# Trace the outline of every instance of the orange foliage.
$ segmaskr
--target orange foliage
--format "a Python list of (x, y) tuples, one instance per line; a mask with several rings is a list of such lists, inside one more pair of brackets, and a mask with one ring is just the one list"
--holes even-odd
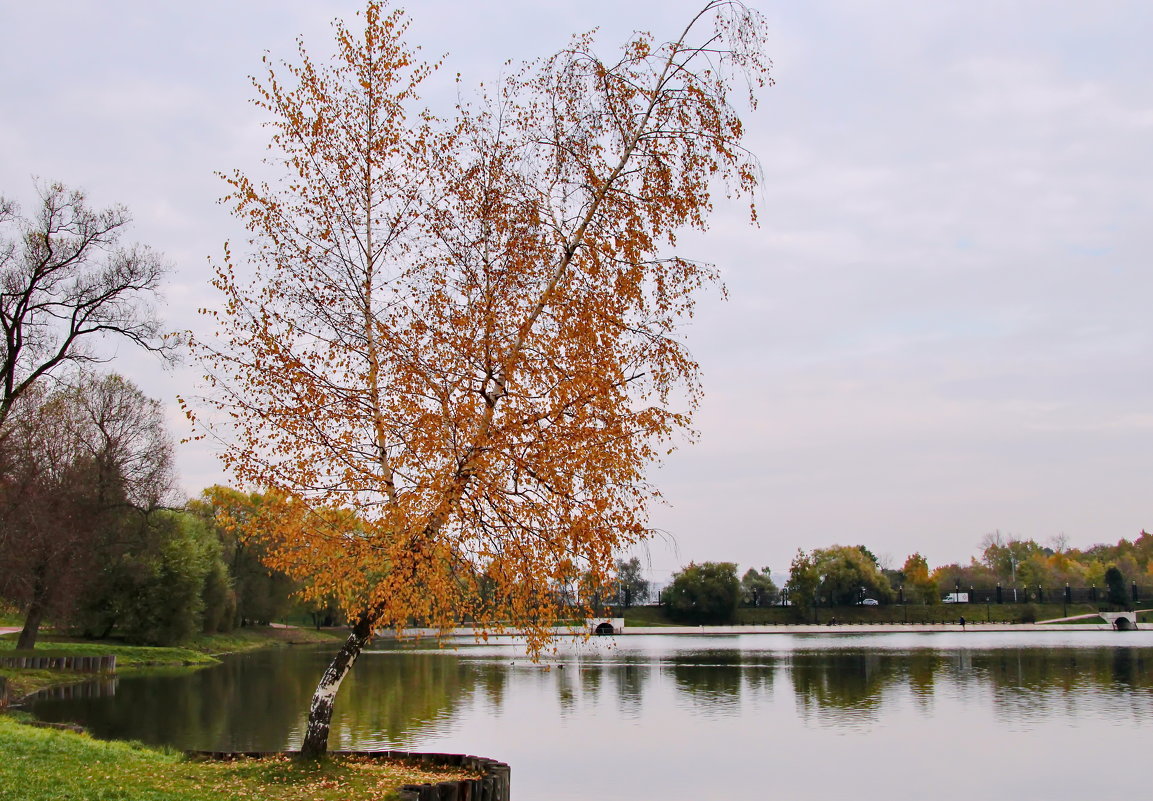
[[(331, 63), (318, 63), (300, 46), (296, 64), (273, 65), (255, 85), (258, 105), (271, 115), (270, 162), (284, 177), (268, 186), (240, 172), (228, 174), (226, 203), (251, 233), (243, 272), (228, 247), (214, 279), (224, 304), (208, 313), (218, 336), (193, 343), (213, 391), (190, 416), (202, 431), (222, 437), (225, 464), (241, 483), (271, 490), (284, 500), (261, 521), (275, 566), (306, 582), (309, 594), (338, 597), (350, 617), (366, 616), (378, 626), (401, 626), (414, 619), (443, 627), (468, 616), (486, 627), (508, 621), (531, 628), (534, 648), (543, 644), (558, 582), (584, 571), (606, 583), (614, 552), (649, 536), (644, 506), (658, 495), (645, 481), (646, 470), (687, 430), (699, 391), (697, 365), (675, 337), (678, 324), (692, 314), (695, 292), (716, 278), (710, 266), (663, 254), (682, 226), (704, 228), (716, 188), (747, 195), (756, 183), (756, 163), (741, 146), (742, 123), (727, 101), (734, 67), (760, 86), (768, 80), (759, 18), (737, 3), (711, 2), (677, 42), (661, 45), (641, 35), (610, 62), (594, 55), (591, 36), (577, 36), (568, 50), (527, 66), (447, 121), (416, 109), (417, 89), (436, 69), (416, 61), (403, 42), (404, 15), (369, 2), (362, 35), (336, 23), (337, 54)], [(220, 412), (232, 428), (211, 425)]]

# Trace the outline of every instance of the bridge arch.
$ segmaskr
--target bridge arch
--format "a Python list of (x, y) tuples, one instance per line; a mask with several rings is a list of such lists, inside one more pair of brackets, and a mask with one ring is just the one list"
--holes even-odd
[(1101, 612), (1100, 616), (1108, 622), (1116, 631), (1124, 631), (1137, 630), (1137, 617), (1136, 612), (1130, 611), (1128, 612)]

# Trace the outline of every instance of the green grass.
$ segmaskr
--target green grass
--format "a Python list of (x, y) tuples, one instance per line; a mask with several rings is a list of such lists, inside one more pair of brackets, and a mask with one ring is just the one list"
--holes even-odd
[(225, 634), (205, 635), (191, 642), (188, 646), (202, 652), (217, 655), (252, 650), (276, 644), (294, 645), (320, 643), (341, 643), (346, 639), (347, 633), (343, 631), (319, 631), (309, 628), (286, 628), (263, 626), (250, 626)]
[(665, 614), (664, 608), (655, 606), (646, 606), (642, 607), (632, 607), (624, 611), (625, 627), (631, 626), (648, 627), (681, 625), (669, 621)]
[[(286, 629), (266, 627), (249, 627), (226, 634), (203, 635), (180, 647), (160, 647), (131, 645), (119, 640), (90, 640), (60, 635), (43, 634), (38, 638), (35, 653), (41, 655), (77, 655), (81, 656), (116, 655), (118, 667), (130, 667), (164, 665), (199, 665), (216, 663), (215, 656), (260, 648), (275, 644), (298, 644), (320, 642), (338, 642), (344, 639), (343, 635), (300, 629)], [(0, 651), (15, 651), (16, 634), (0, 637)]]
[[(336, 643), (343, 640), (343, 635), (302, 629), (289, 629), (265, 627), (248, 627), (228, 634), (206, 635), (195, 639), (183, 647), (156, 647), (129, 645), (117, 640), (91, 641), (63, 636), (42, 635), (33, 651), (19, 652), (45, 656), (86, 656), (117, 655), (117, 674), (162, 669), (194, 669), (217, 664), (221, 655), (277, 645), (304, 644), (326, 642)], [(90, 674), (50, 670), (33, 670), (0, 667), (0, 675), (8, 679), (9, 697), (15, 699), (51, 687), (80, 682), (91, 678)], [(15, 654), (16, 634), (0, 637), (0, 654)]]
[(239, 801), (243, 799), (268, 799), (272, 801), (303, 801), (353, 798), (362, 800), (395, 798), (395, 790), (404, 784), (442, 781), (466, 776), (462, 773), (436, 772), (393, 763), (353, 758), (330, 759), (314, 764), (303, 764), (284, 758), (224, 762), (188, 760), (174, 750), (149, 748), (138, 743), (101, 741), (71, 732), (27, 726), (11, 715), (0, 716), (0, 801)]

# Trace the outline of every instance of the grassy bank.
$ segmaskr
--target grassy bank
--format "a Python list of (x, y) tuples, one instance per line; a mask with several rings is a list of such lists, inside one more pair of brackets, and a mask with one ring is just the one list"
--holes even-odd
[(389, 799), (404, 784), (443, 781), (452, 778), (465, 778), (464, 774), (431, 771), (410, 766), (349, 758), (328, 760), (315, 765), (299, 764), (287, 759), (231, 762), (192, 761), (171, 750), (149, 748), (136, 743), (95, 740), (85, 735), (25, 725), (9, 714), (0, 718), (0, 801), (110, 801), (117, 798), (144, 801), (216, 801), (248, 799), (271, 799), (275, 801), (301, 801), (317, 799)]
[[(130, 645), (114, 640), (96, 641), (60, 636), (42, 636), (33, 654), (44, 656), (62, 655), (81, 656), (115, 655), (117, 659), (117, 672), (122, 675), (135, 670), (174, 667), (196, 668), (217, 664), (219, 656), (272, 646), (318, 643), (336, 643), (344, 639), (342, 634), (293, 628), (247, 627), (228, 634), (206, 635), (191, 641), (182, 647), (154, 647)], [(84, 681), (92, 677), (87, 674), (50, 670), (31, 670), (0, 667), (0, 675), (7, 679), (10, 698), (17, 698), (50, 687)], [(0, 654), (15, 654), (16, 633), (0, 637)]]
[[(955, 622), (962, 616), (972, 623), (1029, 623), (1043, 620), (1096, 612), (1098, 607), (1088, 604), (1071, 604), (1067, 606), (1059, 604), (988, 604), (891, 605), (874, 607), (852, 606), (801, 610), (790, 607), (750, 608), (737, 609), (736, 625), (786, 625), (826, 623), (835, 618), (838, 623), (851, 624), (886, 623), (903, 624), (922, 624)], [(678, 625), (668, 619), (664, 607), (647, 606), (629, 609), (624, 614), (626, 626), (657, 626)]]
[[(286, 758), (223, 762), (186, 759), (181, 752), (122, 741), (101, 741), (75, 732), (35, 726), (29, 715), (13, 712), (0, 716), (0, 801), (128, 801), (211, 801), (265, 799), (272, 801), (325, 801), (329, 799), (392, 799), (401, 785), (444, 781), (468, 777), (467, 773), (351, 757), (332, 758), (315, 764), (302, 764)], [(343, 634), (299, 629), (253, 627), (226, 635), (205, 636), (179, 648), (140, 647), (113, 641), (93, 642), (53, 636), (43, 638), (34, 654), (116, 655), (120, 675), (146, 670), (193, 669), (218, 663), (223, 654), (279, 645), (340, 642)], [(89, 675), (59, 671), (0, 669), (14, 698), (46, 687), (90, 679)], [(14, 653), (15, 635), (0, 638), (0, 653)]]

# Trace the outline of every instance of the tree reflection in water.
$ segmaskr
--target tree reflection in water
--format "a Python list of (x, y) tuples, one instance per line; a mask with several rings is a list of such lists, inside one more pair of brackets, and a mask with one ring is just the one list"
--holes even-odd
[(615, 666), (612, 672), (616, 691), (617, 706), (622, 717), (631, 720), (636, 720), (641, 716), (644, 687), (650, 677), (650, 666), (637, 661), (625, 660)]
[(747, 693), (767, 693), (771, 688), (776, 658), (772, 655), (752, 654), (737, 650), (729, 651), (712, 650), (696, 653), (679, 654), (662, 662), (662, 668), (668, 670), (684, 704), (699, 714), (714, 716), (730, 716), (738, 713)]
[(823, 715), (846, 724), (854, 724), (874, 719), (880, 706), (883, 690), (897, 679), (900, 669), (895, 661), (873, 652), (854, 651), (834, 653), (822, 652), (794, 654), (788, 666), (801, 717), (807, 719), (814, 715)]
[[(587, 715), (638, 721), (673, 705), (698, 718), (732, 719), (772, 704), (776, 677), (785, 681), (804, 726), (859, 729), (883, 722), (886, 711), (909, 701), (923, 715), (932, 711), (945, 689), (952, 697), (989, 701), (999, 721), (1026, 722), (1049, 715), (1084, 715), (1083, 700), (1094, 697), (1093, 714), (1146, 721), (1153, 716), (1153, 647), (894, 648), (890, 647), (837, 647), (828, 640), (772, 650), (778, 639), (753, 640), (754, 647), (688, 647), (676, 638), (652, 638), (648, 646), (559, 653), (551, 670), (526, 662), (511, 648), (438, 649), (425, 645), (389, 646), (365, 654), (337, 708), (333, 729), (334, 748), (418, 748), (449, 731), (468, 715), (500, 716), (532, 687), (535, 698), (555, 697), (554, 714), (571, 721)], [(279, 649), (237, 656), (217, 668), (130, 676), (89, 686), (74, 698), (42, 698), (32, 708), (45, 720), (77, 720), (100, 736), (130, 738), (182, 748), (269, 750), (297, 746), (304, 710), (328, 652), (303, 649)], [(115, 699), (95, 697), (115, 687)], [(533, 715), (548, 715), (538, 699)]]

